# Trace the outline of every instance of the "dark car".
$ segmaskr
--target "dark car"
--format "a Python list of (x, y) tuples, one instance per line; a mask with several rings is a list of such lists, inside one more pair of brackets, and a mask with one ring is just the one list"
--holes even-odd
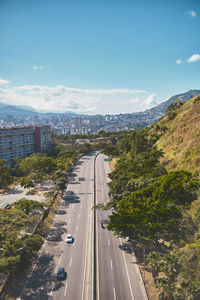
[(57, 274), (57, 278), (58, 280), (62, 280), (65, 279), (65, 273), (66, 275), (64, 267), (59, 267)]

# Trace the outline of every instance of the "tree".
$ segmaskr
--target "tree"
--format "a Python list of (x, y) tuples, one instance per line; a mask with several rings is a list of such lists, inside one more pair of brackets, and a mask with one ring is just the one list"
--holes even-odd
[(151, 252), (150, 253), (147, 258), (148, 262), (148, 266), (151, 270), (154, 280), (154, 282), (156, 281), (156, 277), (158, 276), (160, 270), (160, 266), (161, 254), (158, 252), (153, 251)]
[(143, 239), (148, 239), (157, 241), (160, 237), (167, 240), (171, 240), (175, 234), (177, 236), (178, 229), (178, 225), (182, 216), (182, 209), (188, 207), (192, 201), (194, 201), (197, 197), (197, 192), (199, 185), (197, 178), (187, 171), (175, 171), (160, 177), (157, 181), (144, 188), (131, 193), (127, 198), (121, 199), (115, 207), (114, 211), (110, 217), (110, 221), (108, 223), (108, 229), (113, 230), (115, 234), (131, 238), (138, 240)]
[(0, 188), (4, 188), (8, 186), (8, 185), (12, 183), (14, 178), (11, 175), (10, 168), (11, 167), (7, 166), (6, 167), (7, 161), (3, 159), (0, 159)]
[(23, 198), (19, 200), (14, 203), (14, 207), (21, 210), (27, 214), (28, 214), (32, 213), (35, 209), (44, 211), (46, 205), (44, 204), (46, 203), (36, 201), (34, 200), (28, 200), (24, 198)]
[(30, 172), (34, 172), (38, 175), (35, 176), (43, 177), (43, 176), (52, 174), (52, 173), (56, 168), (56, 161), (54, 158), (50, 157), (43, 156), (40, 154), (33, 154), (28, 157), (24, 158), (20, 163), (20, 166), (23, 172), (26, 172), (26, 174), (30, 174)]
[(21, 187), (28, 188), (34, 187), (34, 184), (32, 180), (27, 177), (23, 177), (20, 182)]

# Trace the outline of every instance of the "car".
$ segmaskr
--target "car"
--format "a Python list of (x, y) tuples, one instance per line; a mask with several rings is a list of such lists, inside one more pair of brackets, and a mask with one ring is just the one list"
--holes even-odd
[(68, 234), (66, 237), (66, 242), (69, 243), (73, 243), (73, 239), (72, 234)]
[(64, 267), (59, 267), (57, 274), (57, 278), (58, 280), (62, 280), (65, 279), (66, 272), (65, 271)]

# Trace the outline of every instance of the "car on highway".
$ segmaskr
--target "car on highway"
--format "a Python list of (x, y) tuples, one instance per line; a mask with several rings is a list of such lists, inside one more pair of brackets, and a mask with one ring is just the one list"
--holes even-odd
[(59, 267), (57, 274), (57, 279), (60, 280), (64, 280), (65, 279), (66, 273), (64, 267)]
[(73, 243), (73, 239), (74, 240), (72, 236), (72, 234), (68, 234), (66, 237), (66, 243)]

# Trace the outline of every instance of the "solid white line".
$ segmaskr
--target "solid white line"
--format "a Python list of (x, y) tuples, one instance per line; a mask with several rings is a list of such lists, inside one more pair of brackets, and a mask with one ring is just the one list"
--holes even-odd
[(72, 263), (72, 258), (71, 256), (69, 267), (71, 267)]
[(68, 283), (67, 281), (64, 293), (64, 297), (66, 295), (68, 284)]
[(114, 300), (116, 300), (116, 294), (114, 286), (113, 288), (113, 292)]
[(110, 260), (111, 270), (113, 268), (112, 263), (111, 257)]
[(78, 226), (77, 224), (76, 231), (78, 230)]
[(108, 238), (108, 244), (110, 247), (110, 240)]
[[(132, 289), (130, 281), (130, 279), (127, 266), (125, 258), (124, 252), (122, 249), (122, 253), (123, 257), (126, 270), (128, 280), (131, 296), (133, 300), (134, 300)], [(120, 237), (119, 239), (121, 244), (122, 244), (122, 241)]]

